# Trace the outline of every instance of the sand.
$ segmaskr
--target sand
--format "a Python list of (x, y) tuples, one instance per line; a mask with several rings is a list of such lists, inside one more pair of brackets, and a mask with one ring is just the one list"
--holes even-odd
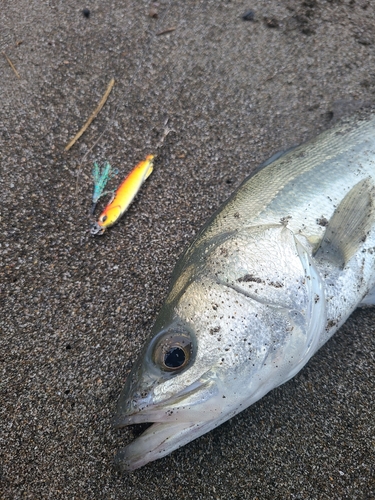
[[(134, 499), (369, 499), (375, 497), (375, 421), (374, 416), (375, 310), (358, 310), (293, 380), (264, 397), (261, 401), (213, 431), (164, 458), (128, 475), (120, 475), (113, 466), (114, 453), (138, 434), (136, 428), (113, 431), (111, 421), (122, 385), (148, 334), (168, 289), (169, 277), (181, 252), (206, 220), (257, 165), (276, 152), (302, 142), (330, 126), (339, 116), (375, 102), (375, 11), (369, 0), (216, 1), (212, 0), (159, 1), (156, 7), (145, 1), (4, 0), (0, 10), (0, 47), (20, 74), (18, 78), (2, 54), (0, 58), (1, 293), (0, 312), (1, 405), (0, 410), (1, 498)], [(125, 217), (101, 238), (92, 238), (88, 232), (92, 187), (92, 163), (109, 161), (119, 172), (108, 187), (113, 190), (136, 163), (155, 150), (167, 118), (172, 129), (160, 151), (153, 173)], [(80, 140), (66, 153), (64, 148), (94, 110), (113, 76), (117, 82), (103, 109)], [(240, 16), (253, 9), (254, 19), (246, 22)], [(150, 9), (158, 11), (158, 18), (150, 17)], [(175, 30), (156, 36), (170, 27)]]

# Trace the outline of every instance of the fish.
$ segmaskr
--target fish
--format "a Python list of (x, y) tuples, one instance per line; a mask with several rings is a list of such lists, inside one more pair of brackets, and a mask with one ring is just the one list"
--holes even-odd
[(155, 155), (148, 155), (144, 160), (138, 163), (117, 189), (111, 201), (104, 209), (95, 223), (91, 227), (90, 231), (92, 235), (101, 235), (110, 227), (114, 225), (129, 207), (144, 182), (151, 174), (153, 170)]
[(173, 272), (169, 292), (142, 351), (126, 380), (118, 401), (114, 424), (116, 428), (137, 424), (151, 424), (143, 433), (116, 454), (115, 463), (121, 471), (132, 471), (164, 456), (215, 428), (257, 401), (270, 391), (291, 379), (302, 369), (313, 355), (340, 327), (358, 306), (375, 305), (375, 116), (349, 119), (302, 145), (273, 157), (247, 178), (217, 212), (210, 218), (178, 261)]

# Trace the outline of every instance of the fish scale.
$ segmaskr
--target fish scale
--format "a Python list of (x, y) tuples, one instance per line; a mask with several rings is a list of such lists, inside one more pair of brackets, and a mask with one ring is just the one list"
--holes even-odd
[[(215, 217), (215, 226), (205, 233), (205, 238), (209, 237), (212, 231), (216, 231), (216, 224), (224, 232), (227, 226), (231, 228), (247, 224), (249, 212), (254, 221), (260, 222), (264, 220), (261, 216), (268, 217), (267, 210), (271, 209), (273, 217), (276, 212), (280, 215), (280, 206), (276, 205), (280, 198), (284, 204), (281, 208), (283, 212), (288, 213), (292, 208), (297, 209), (302, 197), (290, 199), (291, 209), (284, 205), (288, 202), (288, 197), (284, 197), (284, 190), (289, 186), (306, 175), (306, 186), (309, 186), (309, 177), (318, 175), (315, 169), (318, 168), (322, 175), (328, 170), (328, 161), (330, 170), (334, 166), (330, 179), (325, 182), (331, 182), (338, 178), (337, 173), (342, 174), (344, 166), (352, 162), (353, 168), (351, 172), (354, 176), (362, 161), (369, 161), (373, 166), (374, 160), (366, 157), (368, 151), (374, 153), (374, 121), (372, 120), (359, 128), (354, 128), (351, 123), (344, 127), (351, 130), (350, 135), (340, 134), (330, 130), (319, 136), (319, 142), (313, 141), (309, 147), (301, 146), (291, 151), (274, 162), (271, 168), (261, 170), (251, 178), (251, 183), (247, 180), (227, 203), (226, 208)], [(226, 220), (235, 214), (240, 214), (236, 221)], [(368, 141), (369, 149), (363, 150), (363, 145)], [(334, 207), (326, 203), (330, 209), (330, 215)], [(345, 158), (344, 165), (339, 161)], [(349, 150), (351, 155), (346, 155)], [(362, 156), (357, 156), (360, 151)], [(274, 202), (274, 207), (270, 208)]]

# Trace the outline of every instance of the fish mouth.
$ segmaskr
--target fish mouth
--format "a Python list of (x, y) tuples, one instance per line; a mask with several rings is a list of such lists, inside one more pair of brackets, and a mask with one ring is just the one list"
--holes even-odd
[(190, 422), (159, 422), (153, 424), (137, 438), (128, 445), (118, 451), (115, 457), (115, 465), (121, 472), (131, 472), (143, 466), (152, 461), (162, 458), (178, 448), (186, 444), (207, 431), (198, 432), (201, 428), (201, 424), (203, 425), (208, 423)]
[(157, 404), (136, 409), (132, 408), (123, 413), (119, 411), (113, 421), (114, 427), (118, 429), (127, 426), (137, 424), (151, 424), (144, 432), (125, 447), (119, 450), (115, 457), (115, 465), (121, 472), (130, 472), (143, 466), (150, 462), (161, 458), (207, 432), (218, 425), (217, 420), (217, 415), (203, 409), (204, 403), (200, 405), (198, 393), (204, 392), (206, 396), (201, 399), (208, 401), (206, 387), (212, 384), (208, 382), (197, 382), (176, 395)]

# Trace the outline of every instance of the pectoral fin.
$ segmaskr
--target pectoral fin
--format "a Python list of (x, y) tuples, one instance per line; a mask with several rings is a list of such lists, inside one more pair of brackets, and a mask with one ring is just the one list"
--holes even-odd
[(328, 224), (322, 241), (315, 255), (316, 259), (326, 259), (332, 261), (338, 268), (343, 268), (353, 255), (357, 252), (358, 248), (366, 239), (368, 233), (374, 223), (375, 212), (374, 207), (375, 189), (371, 179), (367, 178), (362, 180), (351, 189), (340, 203)]

